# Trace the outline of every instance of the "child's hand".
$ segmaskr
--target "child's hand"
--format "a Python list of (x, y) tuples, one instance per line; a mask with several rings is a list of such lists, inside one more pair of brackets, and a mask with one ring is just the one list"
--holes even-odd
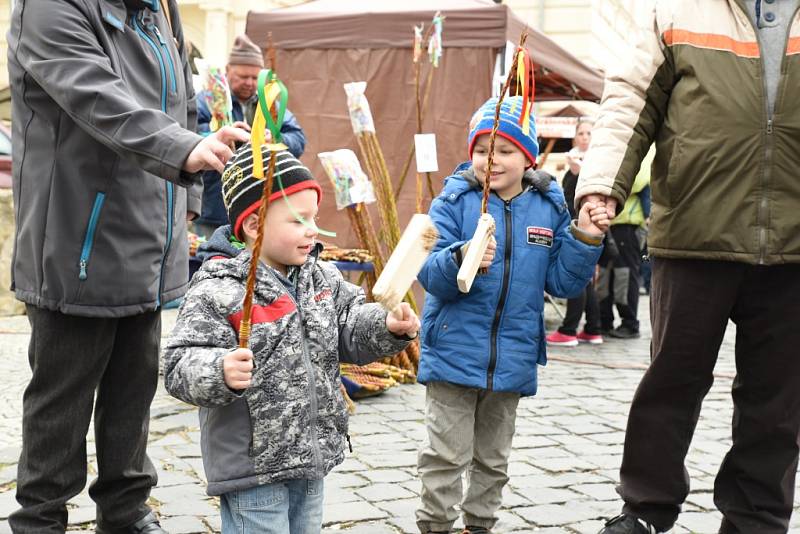
[(253, 364), (253, 355), (251, 350), (239, 348), (223, 356), (223, 372), (226, 385), (233, 390), (246, 390), (251, 384)]
[(600, 235), (604, 233), (608, 230), (611, 220), (605, 203), (601, 202), (586, 201), (581, 207), (578, 217), (577, 228), (582, 231), (589, 234)]
[(480, 263), (480, 268), (489, 268), (493, 260), (495, 254), (496, 248), (496, 241), (494, 236), (492, 235), (488, 243), (482, 259)]
[(386, 326), (388, 331), (397, 336), (401, 336), (405, 335), (412, 338), (416, 337), (420, 327), (420, 322), (417, 316), (413, 311), (408, 303), (402, 302), (395, 310), (387, 314), (386, 321)]

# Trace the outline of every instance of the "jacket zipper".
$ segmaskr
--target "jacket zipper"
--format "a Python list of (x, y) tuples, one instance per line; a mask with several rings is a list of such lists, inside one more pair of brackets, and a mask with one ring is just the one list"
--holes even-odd
[(513, 242), (513, 223), (511, 215), (511, 200), (504, 200), (505, 241), (503, 278), (500, 297), (496, 310), (491, 330), (491, 337), (490, 358), (487, 373), (487, 390), (493, 391), (493, 379), (496, 366), (497, 356), (497, 341), (499, 326), (505, 304), (508, 288), (510, 276), (510, 264)]
[(100, 213), (104, 200), (105, 194), (99, 191), (95, 198), (94, 204), (91, 212), (83, 244), (79, 262), (79, 266), (80, 270), (79, 275), (79, 280), (86, 280), (88, 277), (87, 268), (92, 250), (94, 238)]
[(137, 12), (133, 17), (134, 27), (137, 33), (147, 42), (154, 52), (159, 64), (161, 75), (161, 110), (166, 112), (167, 88), (166, 77), (167, 79), (166, 67), (165, 62), (158, 47), (151, 37), (147, 34), (143, 28), (139, 19), (141, 12)]
[(154, 23), (151, 27), (159, 42), (165, 58), (169, 67), (170, 73), (171, 91), (175, 94), (177, 91), (175, 69), (171, 54), (169, 52), (166, 41), (164, 39), (158, 28)]
[[(173, 229), (174, 207), (174, 191), (173, 184), (168, 181), (165, 184), (167, 199), (167, 238), (162, 258), (159, 279), (159, 288), (156, 300), (156, 307), (161, 307), (161, 298), (164, 288), (164, 272), (167, 259), (171, 244)], [(143, 29), (138, 18), (141, 12), (137, 12), (133, 18), (134, 27), (136, 31), (150, 46), (154, 52), (159, 64), (161, 75), (161, 109), (165, 114), (167, 111), (167, 76), (165, 62), (158, 47), (148, 34)], [(173, 69), (173, 84), (175, 83)]]
[(772, 162), (774, 138), (774, 110), (778, 108), (781, 86), (785, 81), (784, 70), (786, 59), (786, 52), (788, 48), (789, 38), (794, 20), (800, 10), (800, 5), (795, 10), (787, 26), (784, 50), (781, 60), (781, 66), (779, 72), (778, 89), (775, 100), (773, 110), (769, 110), (765, 65), (762, 53), (762, 45), (758, 28), (752, 22), (746, 12), (744, 17), (751, 26), (756, 36), (759, 50), (759, 59), (761, 64), (762, 76), (763, 98), (766, 118), (765, 165), (761, 180), (762, 195), (758, 205), (757, 216), (759, 251), (758, 264), (765, 264), (767, 252), (767, 235), (768, 225), (767, 214), (769, 207), (767, 196), (767, 189), (771, 179), (772, 171)]
[[(304, 323), (304, 315), (298, 299), (293, 296), (288, 291), (284, 291), (294, 303), (300, 320), (300, 325), (302, 332), (303, 362), (308, 378), (308, 393), (310, 405), (309, 422), (312, 444), (312, 449), (315, 467), (315, 471), (322, 472), (323, 468), (320, 449), (317, 429), (318, 411), (318, 403), (316, 383), (316, 377), (310, 355)], [(273, 277), (280, 287), (284, 284), (272, 274), (268, 267), (269, 274)], [(316, 265), (317, 258), (315, 258), (314, 265)], [(254, 261), (251, 255), (251, 261)], [(297, 283), (295, 287), (297, 291)]]

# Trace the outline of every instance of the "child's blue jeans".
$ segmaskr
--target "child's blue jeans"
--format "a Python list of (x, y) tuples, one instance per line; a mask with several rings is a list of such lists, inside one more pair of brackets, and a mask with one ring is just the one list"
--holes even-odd
[(323, 480), (294, 479), (255, 487), (244, 490), (230, 492), (221, 496), (222, 534), (320, 534), (322, 526), (323, 496)]

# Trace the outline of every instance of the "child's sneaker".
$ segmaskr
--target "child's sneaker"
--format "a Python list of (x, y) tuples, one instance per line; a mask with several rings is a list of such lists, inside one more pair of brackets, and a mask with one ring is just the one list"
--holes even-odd
[(561, 346), (570, 347), (578, 345), (578, 339), (576, 336), (572, 336), (564, 334), (558, 331), (556, 331), (546, 337), (546, 341), (548, 345), (557, 346)]
[(576, 336), (578, 341), (591, 344), (602, 344), (604, 341), (602, 335), (598, 334), (589, 334), (584, 330)]
[(491, 534), (491, 531), (484, 527), (474, 526), (466, 526), (461, 534)]

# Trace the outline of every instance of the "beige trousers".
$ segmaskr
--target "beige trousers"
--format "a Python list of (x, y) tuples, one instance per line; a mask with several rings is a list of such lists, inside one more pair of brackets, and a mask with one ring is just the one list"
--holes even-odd
[[(423, 534), (428, 532), (449, 531), (458, 516), (455, 506), (460, 503), (465, 525), (491, 528), (497, 521), (495, 514), (501, 503), (502, 489), (508, 481), (507, 468), (515, 427), (516, 410), (520, 397), (518, 393), (496, 392), (464, 387), (444, 382), (432, 382), (426, 386), (426, 418), (427, 438), (419, 454), (418, 471), (422, 483), (421, 506), (416, 512), (417, 524)], [(462, 492), (462, 476), (466, 471), (467, 495)]]

